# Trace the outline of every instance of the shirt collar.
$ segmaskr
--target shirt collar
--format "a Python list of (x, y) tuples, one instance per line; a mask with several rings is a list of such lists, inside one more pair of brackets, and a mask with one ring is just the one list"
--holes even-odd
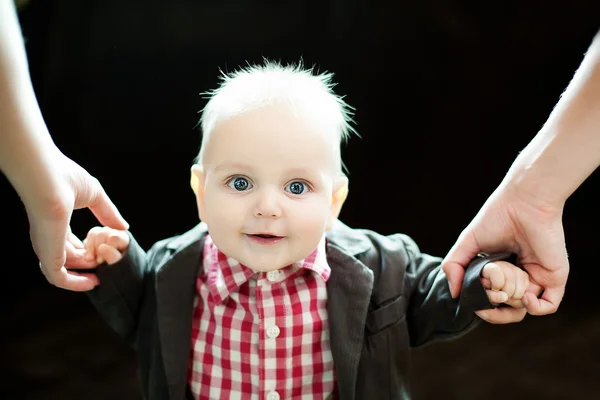
[[(260, 273), (242, 264), (218, 250), (211, 238), (207, 233), (204, 245), (203, 260), (205, 276), (204, 281), (208, 286), (210, 294), (215, 302), (222, 303), (228, 298), (231, 293), (235, 291), (242, 285), (248, 281), (252, 276)], [(279, 270), (284, 273), (282, 281), (293, 275), (297, 275), (303, 272), (311, 271), (322, 278), (326, 283), (331, 273), (331, 269), (327, 263), (326, 252), (326, 239), (323, 237), (314, 251), (306, 258)]]

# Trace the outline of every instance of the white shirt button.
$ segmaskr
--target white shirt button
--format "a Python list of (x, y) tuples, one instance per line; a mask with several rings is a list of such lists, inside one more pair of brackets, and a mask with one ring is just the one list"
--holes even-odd
[(274, 391), (272, 391), (268, 393), (266, 397), (267, 400), (280, 400), (280, 396), (278, 392)]
[(269, 271), (267, 274), (267, 279), (271, 282), (275, 282), (279, 279), (280, 273), (280, 271), (278, 270), (272, 270), (274, 271)]
[(278, 326), (274, 325), (267, 329), (267, 336), (270, 338), (276, 338), (278, 337), (280, 333), (280, 329)]

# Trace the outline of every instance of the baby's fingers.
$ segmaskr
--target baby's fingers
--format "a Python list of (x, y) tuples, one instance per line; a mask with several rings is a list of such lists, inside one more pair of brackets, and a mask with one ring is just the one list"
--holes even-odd
[(516, 300), (520, 300), (523, 296), (529, 285), (529, 277), (528, 273), (522, 270), (518, 270), (515, 274), (516, 275), (515, 290), (511, 297), (512, 299)]
[(101, 227), (94, 227), (89, 231), (83, 244), (86, 252), (85, 259), (89, 261), (95, 260), (99, 263), (103, 261), (98, 261), (98, 255), (95, 253), (100, 243), (105, 243), (106, 239), (108, 233), (105, 228)]
[(497, 291), (503, 288), (505, 283), (505, 279), (504, 274), (500, 266), (494, 262), (492, 262), (485, 265), (482, 271), (482, 277), (488, 279), (491, 285), (490, 287), (493, 291)]
[(505, 304), (513, 308), (518, 309), (522, 309), (526, 307), (522, 301), (522, 298), (519, 299), (509, 299), (509, 300), (505, 302)]
[(493, 304), (500, 304), (506, 302), (508, 299), (508, 295), (504, 292), (500, 291), (486, 290), (486, 292), (488, 296), (489, 301)]
[(129, 245), (129, 236), (126, 231), (116, 230), (111, 230), (106, 241), (106, 244), (120, 251), (126, 250)]
[(68, 269), (89, 269), (96, 268), (97, 264), (95, 260), (91, 260), (86, 259), (87, 254), (85, 249), (81, 248), (76, 248), (69, 240), (65, 244), (66, 256), (65, 267)]
[(97, 257), (108, 264), (113, 264), (121, 260), (122, 256), (121, 252), (116, 248), (103, 243), (98, 246), (97, 251)]

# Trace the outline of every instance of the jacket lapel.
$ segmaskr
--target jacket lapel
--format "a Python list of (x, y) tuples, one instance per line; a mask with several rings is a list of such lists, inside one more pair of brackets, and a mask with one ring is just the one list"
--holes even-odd
[[(363, 345), (365, 324), (373, 285), (373, 272), (354, 257), (368, 249), (369, 241), (360, 233), (338, 222), (332, 231), (328, 232), (327, 257), (332, 273), (327, 283), (328, 297), (327, 305), (331, 345), (340, 395), (342, 400), (353, 400), (357, 379), (358, 366)], [(157, 274), (156, 290), (160, 340), (165, 371), (169, 388), (170, 398), (177, 399), (184, 398), (186, 392), (191, 340), (193, 305), (196, 278), (202, 265), (202, 254), (204, 238), (208, 228), (202, 223), (171, 242), (166, 246), (174, 252), (171, 258), (162, 265)]]
[(327, 256), (332, 272), (327, 284), (328, 294), (327, 310), (328, 314), (331, 346), (340, 398), (344, 400), (353, 400), (357, 381), (357, 372), (363, 344), (366, 320), (373, 284), (373, 272), (353, 256), (366, 251), (369, 243), (363, 235), (358, 235), (348, 227), (342, 225), (328, 235)]
[(183, 399), (187, 384), (187, 377), (191, 347), (191, 340), (193, 305), (195, 292), (196, 277), (202, 265), (202, 252), (206, 228), (205, 224), (200, 224), (195, 228), (177, 238), (166, 246), (175, 252), (170, 259), (158, 270), (156, 283), (157, 309), (162, 356), (170, 395), (172, 399)]

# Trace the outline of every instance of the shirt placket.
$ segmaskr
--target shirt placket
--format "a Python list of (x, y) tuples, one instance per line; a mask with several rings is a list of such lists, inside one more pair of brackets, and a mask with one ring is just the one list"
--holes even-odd
[(277, 351), (285, 347), (285, 329), (283, 325), (285, 321), (285, 306), (282, 300), (282, 285), (276, 284), (284, 274), (280, 271), (273, 271), (266, 273), (260, 273), (257, 282), (256, 296), (260, 322), (259, 328), (260, 396), (260, 400), (278, 400), (284, 398), (285, 382), (287, 377), (285, 373), (285, 365), (278, 365)]

